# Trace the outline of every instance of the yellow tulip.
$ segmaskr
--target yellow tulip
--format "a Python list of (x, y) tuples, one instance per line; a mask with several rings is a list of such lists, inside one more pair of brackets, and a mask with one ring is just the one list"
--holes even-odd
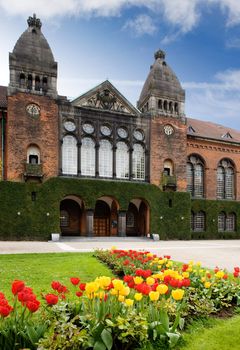
[(159, 295), (160, 295), (158, 291), (154, 292), (155, 291), (151, 291), (149, 294), (149, 297), (151, 301), (157, 301), (159, 299)]
[(204, 287), (208, 289), (209, 288), (211, 287), (211, 283), (209, 282), (205, 282)]
[(88, 282), (90, 283), (86, 283), (86, 285), (85, 289), (87, 294), (90, 294), (98, 291), (99, 289), (99, 284), (96, 282)]
[(96, 277), (95, 282), (99, 283), (99, 284), (102, 289), (106, 289), (111, 283), (111, 279), (110, 277), (102, 276), (97, 278)]
[(142, 293), (135, 293), (134, 298), (137, 302), (138, 301), (142, 300), (143, 297)]
[(142, 283), (143, 282), (143, 278), (139, 276), (135, 276), (137, 277), (134, 277), (134, 283), (137, 285)]
[(226, 274), (222, 271), (218, 271), (215, 275), (216, 277), (222, 279), (220, 278), (224, 278), (222, 277)]
[(123, 287), (120, 291), (119, 289), (119, 294), (123, 296), (125, 296), (129, 295), (130, 291), (130, 288), (128, 287)]
[(157, 286), (156, 290), (158, 291), (160, 295), (166, 294), (168, 290), (168, 286), (164, 284), (159, 284), (161, 285)]
[(182, 300), (182, 299), (184, 295), (184, 290), (180, 289), (175, 289), (177, 290), (172, 290), (172, 294), (171, 292), (173, 299), (177, 301)]
[(125, 298), (123, 295), (119, 295), (118, 300), (118, 301), (123, 302), (124, 302)]
[(123, 281), (118, 279), (114, 279), (112, 282), (115, 290), (121, 290), (124, 286), (124, 285)]
[(125, 302), (126, 306), (131, 307), (132, 306), (134, 301), (131, 299), (126, 299)]
[(189, 277), (189, 273), (187, 272), (183, 272), (182, 275), (184, 278), (188, 278)]
[(117, 295), (118, 293), (118, 291), (114, 289), (111, 289), (110, 292), (111, 295)]
[(151, 277), (149, 277), (146, 279), (146, 283), (151, 286), (152, 285), (155, 283), (155, 279)]

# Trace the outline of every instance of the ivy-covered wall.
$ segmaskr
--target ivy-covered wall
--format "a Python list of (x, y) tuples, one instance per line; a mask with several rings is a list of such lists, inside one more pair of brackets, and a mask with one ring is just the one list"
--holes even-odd
[[(60, 212), (59, 211), (61, 199), (62, 201), (66, 195), (75, 195), (80, 197), (84, 201), (86, 209), (94, 209), (95, 205), (97, 199), (103, 196), (110, 196), (115, 198), (118, 202), (120, 206), (120, 210), (127, 210), (129, 202), (135, 198), (141, 198), (146, 200), (150, 207), (150, 232), (159, 234), (161, 239), (185, 239), (240, 238), (240, 203), (233, 201), (191, 200), (189, 193), (177, 192), (162, 192), (157, 186), (146, 184), (133, 183), (114, 181), (74, 179), (64, 178), (53, 178), (42, 184), (31, 184), (11, 182), (0, 182), (0, 240), (22, 240), (26, 239), (37, 240), (48, 240), (52, 232), (60, 232), (59, 221)], [(218, 214), (222, 211), (228, 213), (235, 212), (237, 219), (236, 232), (232, 233), (218, 233), (217, 226), (217, 220)], [(190, 232), (190, 221), (191, 209), (195, 212), (202, 211), (206, 212), (206, 232)], [(35, 192), (35, 201), (32, 197), (33, 192)]]

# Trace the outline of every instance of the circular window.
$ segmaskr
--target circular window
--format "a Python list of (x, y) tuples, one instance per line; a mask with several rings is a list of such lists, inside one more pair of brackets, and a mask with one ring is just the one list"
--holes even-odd
[(164, 130), (165, 134), (169, 136), (169, 135), (173, 134), (174, 130), (174, 128), (170, 125), (169, 124), (164, 126)]
[(100, 127), (100, 129), (101, 133), (105, 136), (110, 136), (111, 134), (111, 130), (108, 126), (104, 125)]
[(84, 123), (86, 124), (83, 124), (82, 128), (84, 132), (88, 134), (92, 134), (94, 132), (94, 128), (92, 124), (88, 123)]
[(143, 141), (144, 137), (144, 133), (140, 130), (135, 130), (133, 134), (134, 138), (139, 141)]
[(117, 133), (119, 137), (123, 138), (127, 138), (128, 134), (126, 130), (123, 128), (118, 128)]
[(68, 131), (72, 132), (73, 131), (76, 129), (76, 124), (75, 126), (74, 122), (70, 121), (66, 121), (64, 124), (64, 128)]

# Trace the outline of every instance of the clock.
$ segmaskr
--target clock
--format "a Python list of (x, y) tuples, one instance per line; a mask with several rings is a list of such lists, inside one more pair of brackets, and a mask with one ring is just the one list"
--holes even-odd
[(172, 135), (174, 131), (174, 129), (171, 125), (167, 124), (169, 125), (165, 125), (164, 128), (164, 133), (168, 136)]
[(92, 124), (88, 123), (84, 123), (86, 124), (83, 124), (82, 128), (84, 132), (88, 134), (92, 134), (94, 132), (94, 128)]
[(37, 105), (33, 103), (29, 104), (26, 107), (26, 111), (29, 116), (36, 117), (36, 118), (39, 117), (40, 113), (40, 107)]
[(111, 134), (111, 130), (108, 126), (104, 125), (102, 126), (101, 126), (100, 130), (103, 135), (106, 136), (110, 136)]
[(143, 141), (144, 137), (144, 136), (143, 132), (139, 130), (135, 130), (133, 134), (134, 138), (139, 141)]
[(64, 127), (67, 131), (72, 132), (76, 129), (76, 126), (74, 122), (70, 121), (65, 121), (64, 123)]
[(118, 128), (117, 133), (119, 137), (123, 138), (127, 138), (128, 134), (126, 130), (123, 128)]

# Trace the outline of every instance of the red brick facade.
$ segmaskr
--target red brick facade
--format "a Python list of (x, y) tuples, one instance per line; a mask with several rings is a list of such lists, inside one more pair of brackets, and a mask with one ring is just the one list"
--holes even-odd
[[(22, 181), (23, 179), (24, 168), (27, 161), (27, 150), (30, 145), (35, 145), (39, 147), (40, 151), (40, 162), (43, 167), (44, 178), (50, 178), (58, 175), (59, 157), (58, 117), (58, 107), (55, 101), (49, 97), (23, 93), (18, 93), (8, 98), (7, 134), (6, 145), (6, 180)], [(33, 117), (27, 114), (26, 107), (29, 103), (33, 103), (39, 106), (41, 110), (39, 117)]]

